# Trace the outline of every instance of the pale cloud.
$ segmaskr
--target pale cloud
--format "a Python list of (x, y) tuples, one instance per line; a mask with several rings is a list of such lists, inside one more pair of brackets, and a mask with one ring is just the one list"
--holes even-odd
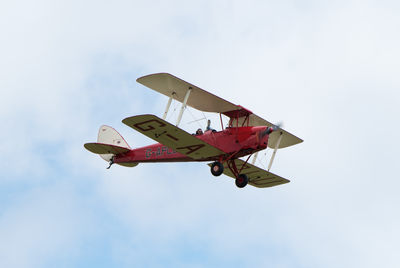
[[(129, 266), (140, 263), (161, 266), (167, 262), (172, 266), (204, 264), (215, 266), (231, 265), (250, 266), (299, 267), (378, 266), (395, 267), (398, 244), (400, 216), (396, 208), (398, 204), (396, 170), (399, 102), (400, 70), (398, 5), (391, 2), (307, 1), (302, 3), (265, 1), (213, 1), (193, 4), (187, 1), (162, 2), (117, 1), (111, 4), (104, 1), (74, 2), (39, 1), (2, 3), (0, 9), (1, 41), (0, 117), (5, 130), (0, 133), (0, 147), (5, 158), (0, 163), (3, 173), (0, 184), (16, 197), (7, 199), (1, 207), (0, 219), (2, 260), (6, 266), (34, 266), (68, 258), (84, 262), (87, 249), (78, 254), (73, 248), (83, 245), (82, 238), (110, 243), (106, 258), (113, 264)], [(292, 180), (291, 184), (269, 189), (236, 189), (230, 178), (214, 178), (205, 164), (143, 164), (131, 169), (116, 167), (105, 171), (106, 162), (84, 150), (82, 144), (95, 139), (99, 125), (106, 123), (119, 130), (131, 146), (143, 146), (151, 141), (120, 123), (124, 117), (136, 114), (162, 112), (167, 99), (133, 81), (142, 74), (167, 71), (246, 108), (273, 122), (284, 120), (285, 128), (304, 139), (305, 143), (278, 152), (273, 171)], [(99, 225), (96, 231), (88, 236), (83, 234), (100, 219), (116, 226)], [(98, 204), (93, 204), (84, 197), (86, 192)], [(191, 121), (191, 116), (187, 113), (184, 121)], [(185, 125), (189, 130), (198, 126)], [(86, 213), (93, 209), (93, 216)]]
[(11, 205), (1, 212), (0, 225), (0, 234), (1, 238), (0, 247), (0, 263), (2, 267), (40, 267), (53, 262), (68, 263), (72, 263), (75, 258), (79, 257), (81, 248), (87, 238), (93, 236), (96, 228), (90, 226), (93, 222), (93, 218), (87, 206), (87, 202), (83, 198), (78, 196), (68, 185), (63, 184), (59, 184), (51, 187), (41, 187), (32, 189), (24, 193), (22, 191), (18, 193), (18, 198), (14, 199)]

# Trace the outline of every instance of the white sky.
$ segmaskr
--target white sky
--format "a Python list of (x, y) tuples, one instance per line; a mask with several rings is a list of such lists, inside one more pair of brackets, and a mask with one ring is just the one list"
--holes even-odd
[[(397, 174), (400, 90), (400, 5), (394, 1), (205, 1), (194, 3), (190, 1), (10, 1), (0, 3), (0, 117), (2, 124), (0, 147), (2, 154), (0, 184), (0, 267), (96, 267), (125, 266), (215, 267), (228, 266), (251, 267), (398, 267), (398, 251), (400, 247), (399, 182)], [(116, 166), (106, 171), (106, 163), (83, 149), (83, 142), (95, 141), (99, 125), (106, 124), (116, 127), (132, 147), (147, 145), (150, 141), (120, 122), (129, 115), (149, 113), (161, 114), (167, 99), (135, 82), (136, 77), (156, 72), (168, 72), (244, 107), (272, 122), (283, 121), (285, 129), (304, 139), (304, 143), (278, 152), (272, 171), (291, 180), (290, 184), (268, 189), (236, 188), (232, 180), (226, 177), (214, 178), (204, 163), (164, 164), (143, 164), (131, 169)]]

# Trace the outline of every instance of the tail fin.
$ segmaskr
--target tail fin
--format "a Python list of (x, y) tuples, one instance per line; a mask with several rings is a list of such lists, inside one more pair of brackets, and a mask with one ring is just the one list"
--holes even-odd
[[(112, 161), (112, 157), (117, 153), (100, 153), (103, 151), (110, 151), (116, 152), (125, 149), (131, 150), (131, 148), (122, 136), (113, 128), (106, 125), (100, 127), (98, 134), (97, 144), (89, 143), (85, 144), (85, 148), (94, 153), (99, 154), (101, 158), (108, 162)], [(132, 167), (138, 165), (138, 163), (116, 163), (123, 166)], [(112, 145), (108, 147), (107, 145)]]
[[(98, 134), (97, 142), (100, 143), (104, 144), (113, 145), (129, 149), (131, 149), (130, 147), (121, 135), (113, 128), (109, 126), (105, 125), (104, 125), (100, 127)], [(113, 155), (114, 154), (100, 154), (101, 158), (103, 158), (106, 162), (110, 161)]]

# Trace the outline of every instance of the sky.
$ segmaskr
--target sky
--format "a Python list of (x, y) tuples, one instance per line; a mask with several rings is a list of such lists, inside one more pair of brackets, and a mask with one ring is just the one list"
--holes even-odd
[[(400, 246), (399, 179), (397, 171), (400, 103), (400, 6), (397, 1), (160, 1), (22, 1), (0, 2), (0, 119), (2, 123), (0, 138), (1, 161), (0, 190), (0, 267), (365, 267), (398, 267)], [(153, 142), (120, 122), (128, 116), (149, 113), (162, 116), (167, 98), (135, 82), (138, 77), (156, 72), (168, 72), (232, 102), (243, 106), (271, 122), (283, 122), (286, 130), (304, 139), (304, 143), (278, 151), (271, 171), (291, 180), (289, 184), (263, 189), (248, 187), (239, 190), (229, 177), (213, 177), (206, 163), (141, 164), (133, 168), (114, 166), (107, 171), (107, 163), (84, 149), (83, 143), (96, 141), (98, 128), (103, 124), (115, 127), (132, 147), (140, 147)], [(191, 133), (206, 121), (191, 123), (193, 115), (204, 116), (191, 110), (185, 113), (182, 127)], [(271, 150), (261, 155), (257, 164), (265, 167)]]

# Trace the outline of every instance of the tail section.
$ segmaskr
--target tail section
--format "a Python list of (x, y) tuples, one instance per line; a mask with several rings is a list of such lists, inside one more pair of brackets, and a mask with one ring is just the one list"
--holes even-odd
[[(130, 147), (121, 135), (113, 128), (109, 126), (104, 125), (100, 127), (98, 134), (97, 142), (100, 143), (104, 144), (113, 145), (120, 147), (126, 148), (130, 150), (131, 149)], [(100, 157), (104, 159), (105, 161), (109, 162), (113, 156), (113, 154), (100, 154)]]
[[(99, 154), (101, 158), (108, 162), (112, 161), (114, 155), (127, 152), (131, 150), (131, 148), (122, 136), (113, 128), (109, 126), (104, 125), (100, 127), (98, 134), (97, 143), (87, 143), (83, 146), (92, 153)], [(132, 167), (138, 165), (138, 163), (116, 163), (123, 166)]]

